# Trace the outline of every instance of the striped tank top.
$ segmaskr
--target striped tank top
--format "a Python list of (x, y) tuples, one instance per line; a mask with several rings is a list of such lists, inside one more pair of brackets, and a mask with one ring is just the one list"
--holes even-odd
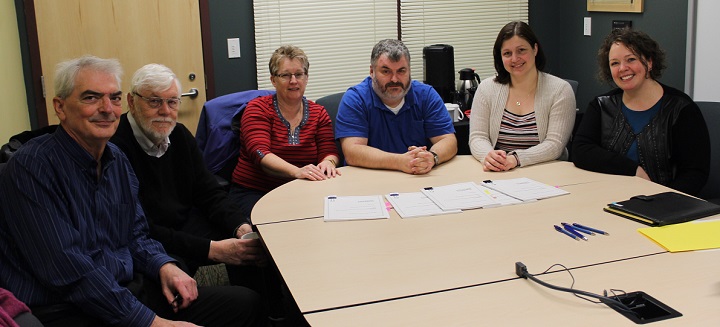
[(517, 115), (505, 109), (502, 118), (497, 142), (494, 149), (508, 151), (525, 149), (539, 144), (539, 139), (537, 129), (536, 116), (534, 111), (524, 115)]

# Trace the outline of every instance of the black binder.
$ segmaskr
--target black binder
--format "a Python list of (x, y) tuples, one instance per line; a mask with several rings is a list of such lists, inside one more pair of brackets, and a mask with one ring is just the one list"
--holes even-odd
[(720, 206), (712, 203), (675, 192), (666, 192), (648, 196), (644, 195), (635, 196), (628, 200), (609, 204), (604, 210), (611, 213), (652, 226), (660, 226), (685, 222), (709, 216), (720, 213)]

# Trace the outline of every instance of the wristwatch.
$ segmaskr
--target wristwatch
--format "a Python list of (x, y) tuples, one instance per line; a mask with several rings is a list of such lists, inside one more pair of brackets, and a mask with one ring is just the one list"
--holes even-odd
[(508, 154), (506, 155), (511, 155), (515, 157), (517, 163), (517, 167), (520, 167), (521, 166), (518, 155), (517, 155), (516, 151), (511, 151), (506, 153)]
[(433, 151), (429, 151), (433, 156), (434, 162), (434, 166), (437, 166), (439, 163), (439, 156)]

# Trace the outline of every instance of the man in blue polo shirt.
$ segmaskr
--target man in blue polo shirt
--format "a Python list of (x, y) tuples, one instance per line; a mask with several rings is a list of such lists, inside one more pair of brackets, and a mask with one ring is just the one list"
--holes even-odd
[(411, 80), (410, 65), (410, 55), (406, 46), (399, 40), (387, 39), (379, 42), (374, 46), (371, 56), (370, 76), (359, 84), (348, 89), (340, 103), (336, 121), (336, 136), (340, 141), (347, 165), (371, 168), (398, 170), (413, 174), (425, 174), (431, 171), (433, 167), (454, 157), (457, 152), (457, 142), (452, 121), (440, 96), (431, 86)]

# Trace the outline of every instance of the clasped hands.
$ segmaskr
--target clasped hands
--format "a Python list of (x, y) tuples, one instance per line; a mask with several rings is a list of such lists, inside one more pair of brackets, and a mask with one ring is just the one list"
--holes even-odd
[(402, 171), (407, 173), (419, 175), (421, 174), (425, 174), (431, 171), (435, 164), (434, 155), (428, 151), (426, 146), (409, 146), (407, 152), (403, 154), (404, 161), (402, 166)]
[(483, 162), (483, 167), (484, 171), (508, 171), (518, 166), (517, 158), (513, 155), (508, 155), (505, 151), (501, 150), (491, 150), (486, 156)]

